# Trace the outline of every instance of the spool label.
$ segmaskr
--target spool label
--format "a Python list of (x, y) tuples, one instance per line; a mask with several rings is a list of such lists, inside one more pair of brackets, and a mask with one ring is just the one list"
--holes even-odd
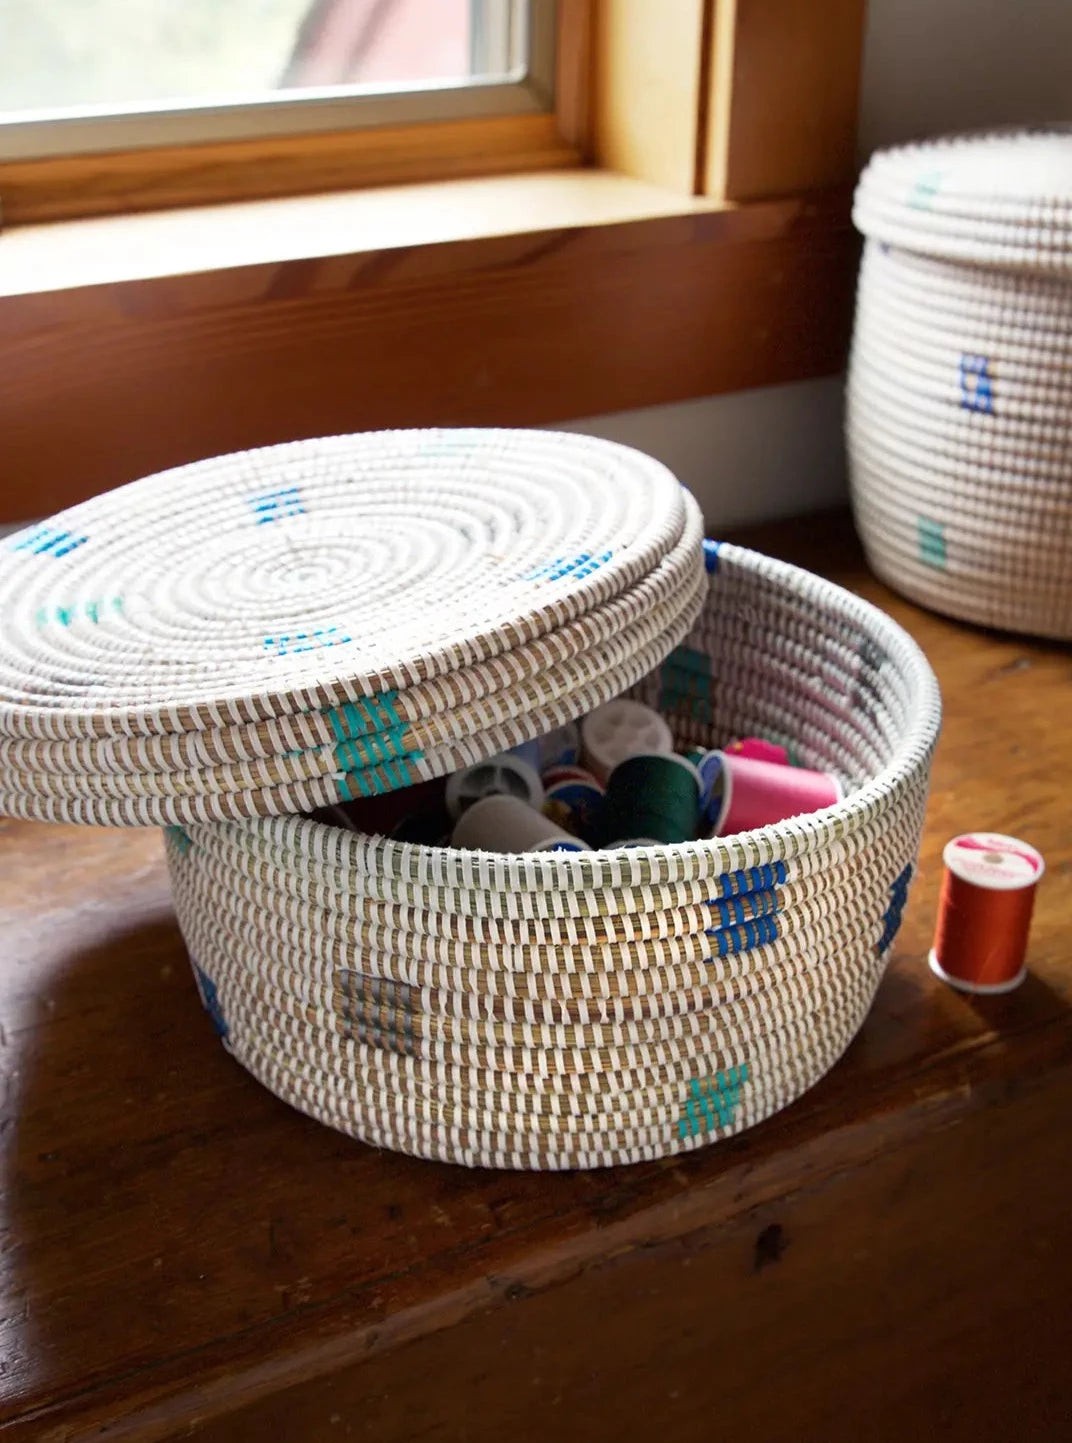
[(951, 840), (943, 850), (943, 861), (953, 874), (971, 884), (991, 890), (1013, 890), (1033, 885), (1041, 877), (1044, 866), (1041, 854), (1027, 843), (1006, 835), (979, 832), (961, 835)]

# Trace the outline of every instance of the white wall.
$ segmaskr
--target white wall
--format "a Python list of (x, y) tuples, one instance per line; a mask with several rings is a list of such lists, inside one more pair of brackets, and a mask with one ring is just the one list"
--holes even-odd
[(844, 467), (841, 438), (843, 381), (837, 377), (753, 390), (564, 423), (562, 429), (598, 435), (636, 447), (661, 458), (690, 489), (701, 503), (710, 531), (837, 505), (844, 497)]
[[(955, 129), (1072, 120), (1072, 0), (870, 0), (863, 66), (860, 126), (861, 156), (873, 149)], [(820, 509), (844, 500), (846, 483), (841, 440), (841, 379), (830, 378), (574, 422), (569, 428), (628, 442), (664, 459), (698, 495), (712, 529)]]
[(870, 0), (863, 67), (860, 142), (862, 156), (879, 147), (959, 129), (1072, 120), (1072, 0)]

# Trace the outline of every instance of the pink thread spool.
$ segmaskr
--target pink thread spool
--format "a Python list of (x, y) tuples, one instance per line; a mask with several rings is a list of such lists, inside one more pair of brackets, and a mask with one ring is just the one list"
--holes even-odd
[[(739, 754), (716, 752), (720, 762), (717, 775), (713, 776), (707, 804), (707, 813), (716, 835), (728, 835), (767, 825), (801, 814), (815, 812), (842, 800), (844, 793), (840, 781), (832, 774), (793, 767)], [(701, 763), (701, 773), (706, 775), (705, 769)]]
[(789, 765), (789, 757), (785, 748), (764, 738), (752, 737), (745, 737), (733, 741), (725, 747), (725, 751), (732, 754), (783, 765)]

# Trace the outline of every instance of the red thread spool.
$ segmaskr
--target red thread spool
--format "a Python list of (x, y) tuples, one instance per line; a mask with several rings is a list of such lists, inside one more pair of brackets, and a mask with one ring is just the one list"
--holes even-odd
[(1003, 834), (969, 833), (953, 838), (942, 851), (945, 870), (933, 948), (929, 955), (931, 969), (940, 979), (962, 991), (979, 994), (1006, 993), (1020, 984), (1026, 972), (1025, 955), (1037, 884), (1044, 871), (1043, 857), (1031, 845)]

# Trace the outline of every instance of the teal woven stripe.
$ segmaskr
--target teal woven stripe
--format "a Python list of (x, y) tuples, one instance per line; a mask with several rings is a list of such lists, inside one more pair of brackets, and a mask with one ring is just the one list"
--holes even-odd
[(679, 1120), (678, 1129), (680, 1139), (712, 1131), (716, 1127), (726, 1128), (733, 1122), (739, 1101), (741, 1087), (750, 1077), (749, 1066), (745, 1063), (704, 1080), (691, 1078), (682, 1116)]
[(69, 627), (79, 620), (86, 620), (95, 624), (99, 623), (104, 615), (111, 611), (121, 615), (123, 608), (123, 596), (114, 597), (56, 606), (52, 608), (40, 608), (37, 612), (35, 618), (37, 626), (58, 625), (64, 627)]
[(704, 653), (682, 646), (672, 652), (660, 670), (660, 710), (685, 714), (701, 722), (710, 722), (712, 681), (709, 657)]
[[(415, 779), (411, 765), (422, 758), (423, 753), (418, 750), (413, 752), (386, 760), (373, 767), (344, 767), (343, 774), (335, 780), (341, 800), (355, 800), (361, 797), (369, 797), (411, 785)], [(344, 752), (341, 744), (336, 750), (337, 758)]]
[(672, 651), (663, 663), (663, 671), (676, 669), (696, 674), (710, 681), (711, 659), (708, 654), (685, 646), (680, 646)]
[(399, 715), (396, 704), (398, 691), (384, 692), (376, 697), (346, 703), (334, 708), (326, 709), (325, 713), (337, 739), (341, 741), (402, 729), (407, 725)]
[(397, 727), (380, 733), (341, 740), (335, 749), (335, 755), (339, 766), (345, 770), (353, 770), (379, 764), (385, 764), (397, 757), (409, 754), (403, 740), (409, 727)]

